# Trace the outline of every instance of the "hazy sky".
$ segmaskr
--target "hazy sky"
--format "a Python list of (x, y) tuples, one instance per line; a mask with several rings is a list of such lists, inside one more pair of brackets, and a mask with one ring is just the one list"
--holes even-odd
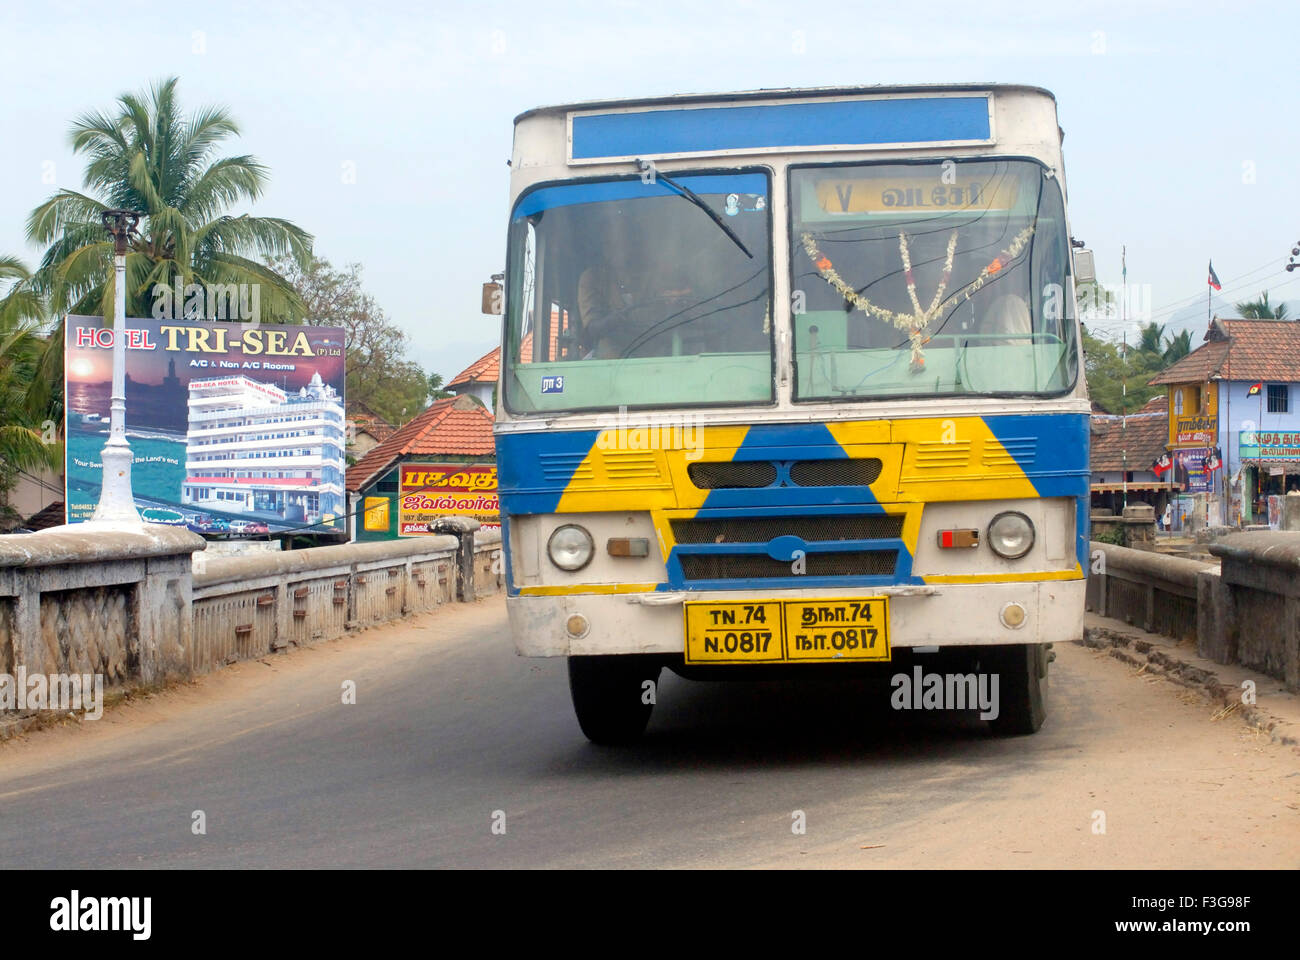
[(1074, 234), (1096, 250), (1102, 280), (1119, 281), (1121, 245), (1126, 243), (1129, 281), (1154, 319), (1204, 329), (1207, 258), (1225, 284), (1219, 310), (1268, 288), (1274, 301), (1300, 298), (1300, 274), (1282, 270), (1290, 247), (1300, 238), (1299, 6), (1287, 4), (1091, 3), (922, 3), (657, 2), (303, 3), (5, 2), (0, 8), (0, 131), (0, 250), (35, 263), (39, 252), (24, 243), (25, 215), (58, 187), (80, 188), (82, 164), (68, 146), (69, 122), (85, 109), (110, 109), (117, 95), (175, 73), (186, 112), (211, 102), (229, 106), (243, 130), (228, 152), (251, 152), (271, 168), (271, 187), (254, 212), (289, 218), (316, 235), (316, 251), (335, 263), (360, 262), (368, 290), (411, 336), (414, 358), (449, 378), (498, 341), (497, 320), (479, 314), (479, 284), (503, 266), (512, 118), (532, 106), (613, 97), (842, 84), (967, 81), (1040, 84), (1057, 94)]

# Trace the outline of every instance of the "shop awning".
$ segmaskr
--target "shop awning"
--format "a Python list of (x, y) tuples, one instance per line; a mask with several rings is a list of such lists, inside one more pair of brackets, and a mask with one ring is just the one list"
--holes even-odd
[(1243, 458), (1240, 463), (1244, 467), (1252, 467), (1263, 470), (1282, 468), (1283, 473), (1287, 475), (1295, 475), (1300, 474), (1300, 460), (1286, 459)]

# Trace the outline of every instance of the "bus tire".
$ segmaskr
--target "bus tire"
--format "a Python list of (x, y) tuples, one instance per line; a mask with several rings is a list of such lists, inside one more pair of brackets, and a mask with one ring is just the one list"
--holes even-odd
[(1018, 644), (993, 648), (982, 659), (986, 662), (985, 671), (999, 673), (999, 711), (997, 716), (989, 721), (992, 732), (997, 736), (1016, 736), (1036, 733), (1044, 722), (1047, 711), (1047, 647), (1041, 644)]
[[(574, 711), (583, 733), (591, 742), (601, 745), (625, 745), (635, 742), (642, 736), (652, 712), (662, 663), (658, 658), (639, 655), (604, 655), (600, 656), (569, 656), (568, 661), (569, 682)], [(648, 691), (646, 681), (655, 684)]]

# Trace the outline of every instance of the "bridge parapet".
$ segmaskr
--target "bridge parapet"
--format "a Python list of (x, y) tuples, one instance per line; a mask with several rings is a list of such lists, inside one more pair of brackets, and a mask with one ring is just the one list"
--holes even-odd
[(109, 687), (129, 683), (151, 685), (187, 673), (191, 638), (191, 555), (204, 549), (204, 539), (187, 530), (153, 524), (127, 526), (96, 523), (83, 523), (27, 534), (0, 536), (0, 673), (13, 675), (20, 665), (29, 674), (99, 674)]
[[(147, 687), (207, 672), (236, 660), (259, 657), (286, 647), (336, 638), (349, 631), (436, 609), (442, 604), (497, 593), (505, 583), (500, 531), (480, 529), (477, 521), (452, 518), (444, 533), (428, 537), (339, 545), (273, 553), (204, 556), (205, 540), (188, 530), (159, 524), (123, 525), (84, 523), (28, 534), (0, 536), (0, 675), (101, 675), (108, 690)], [(0, 720), (15, 716), (5, 709)]]
[(1220, 558), (1221, 566), (1093, 541), (1092, 560), (1086, 596), (1088, 609), (1159, 634), (1196, 641), (1198, 655), (1222, 664), (1237, 663), (1281, 680), (1292, 692), (1300, 692), (1300, 532), (1259, 531), (1227, 535), (1209, 547), (1210, 553)]

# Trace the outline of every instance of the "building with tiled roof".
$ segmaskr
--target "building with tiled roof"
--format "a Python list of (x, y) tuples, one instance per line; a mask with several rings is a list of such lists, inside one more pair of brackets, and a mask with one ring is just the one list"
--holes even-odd
[[(448, 390), (459, 395), (471, 395), (477, 398), (490, 410), (494, 410), (496, 389), (500, 374), (501, 358), (501, 349), (498, 347), (481, 357), (454, 377), (447, 385)], [(554, 359), (560, 357), (560, 340), (562, 329), (567, 329), (570, 319), (568, 312), (562, 312), (553, 307), (549, 329), (549, 346), (547, 357)], [(531, 363), (533, 359), (533, 331), (525, 333), (520, 343), (520, 363)]]
[(348, 433), (347, 452), (354, 458), (360, 458), (392, 434), (396, 428), (363, 404), (349, 402), (347, 415)]
[(1136, 412), (1123, 416), (1094, 411), (1090, 421), (1090, 450), (1091, 486), (1094, 506), (1105, 506), (1119, 512), (1126, 494), (1129, 503), (1148, 503), (1162, 513), (1167, 501), (1183, 487), (1174, 480), (1172, 470), (1157, 476), (1153, 468), (1153, 463), (1165, 455), (1168, 426), (1166, 395), (1157, 395)]
[(480, 400), (487, 409), (492, 410), (494, 406), (494, 396), (500, 370), (500, 348), (497, 347), (477, 360), (458, 374), (447, 385), (448, 390), (458, 395), (471, 395)]
[(1300, 490), (1300, 323), (1292, 321), (1220, 318), (1212, 319), (1201, 346), (1151, 379), (1150, 384), (1167, 386), (1168, 407), (1166, 447), (1179, 465), (1218, 459), (1224, 467), (1201, 477), (1187, 476), (1187, 492), (1202, 501), (1207, 524), (1249, 524), (1275, 521), (1276, 499), (1290, 490)]
[[(404, 535), (401, 517), (403, 507), (401, 482), (404, 474), (437, 472), (425, 468), (430, 464), (458, 468), (445, 472), (491, 473), (490, 496), (495, 499), (493, 415), (472, 396), (462, 395), (437, 401), (368, 452), (347, 471), (346, 488), (353, 504), (355, 539), (384, 539), (411, 534), (412, 521), (408, 518)], [(494, 510), (466, 510), (482, 521), (496, 515)], [(456, 508), (447, 508), (445, 514), (457, 513)], [(421, 465), (416, 472), (410, 465)]]

